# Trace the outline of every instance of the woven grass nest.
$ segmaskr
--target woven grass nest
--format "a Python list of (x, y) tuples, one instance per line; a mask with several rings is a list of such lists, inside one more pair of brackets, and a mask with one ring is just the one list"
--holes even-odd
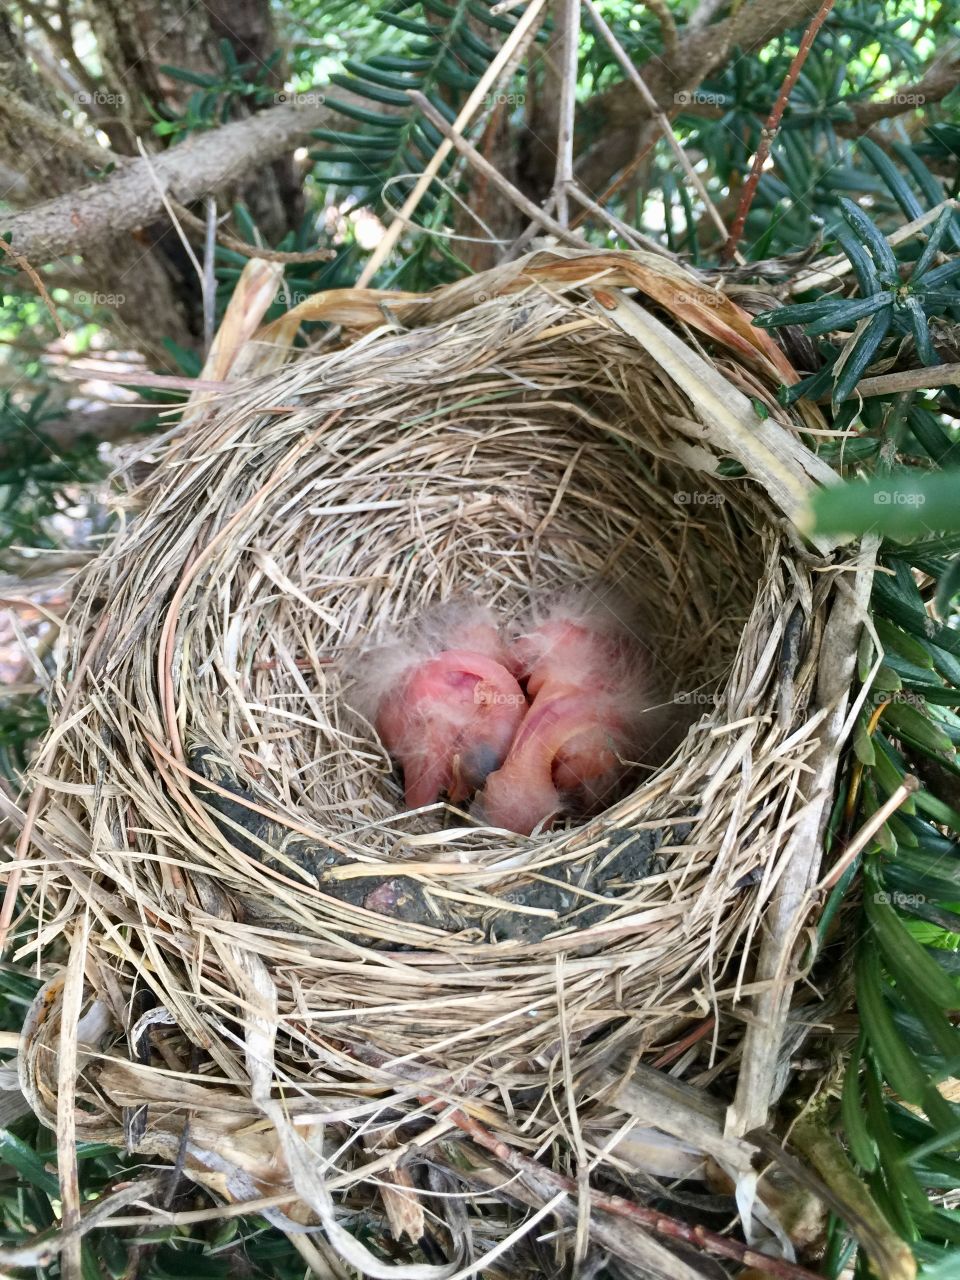
[[(757, 958), (785, 885), (803, 907), (837, 754), (842, 694), (825, 699), (817, 667), (850, 564), (832, 545), (802, 540), (795, 526), (811, 490), (834, 475), (807, 445), (823, 422), (812, 404), (784, 410), (774, 397), (791, 364), (730, 295), (646, 254), (544, 252), (425, 296), (349, 291), (320, 295), (247, 342), (277, 276), (247, 280), (184, 422), (126, 460), (118, 529), (78, 582), (53, 691), (54, 727), (36, 768), (23, 874), (41, 924), (20, 955), (69, 938), (69, 959), (34, 1004), (20, 1056), (23, 1087), (39, 1116), (56, 1127), (58, 1077), (76, 1086), (75, 1136), (163, 1156), (227, 1201), (251, 1201), (284, 1228), (323, 1227), (298, 1239), (371, 1275), (499, 1274), (486, 1251), (519, 1241), (548, 1211), (567, 1224), (547, 1250), (558, 1266), (589, 1237), (616, 1252), (633, 1227), (519, 1175), (504, 1188), (476, 1156), (479, 1131), (555, 1176), (602, 1178), (628, 1195), (638, 1173), (637, 1063), (668, 1061), (701, 1086), (737, 1069), (747, 1002), (782, 993), (790, 941)], [(436, 601), (473, 591), (509, 619), (539, 590), (598, 579), (616, 586), (645, 616), (667, 703), (683, 718), (682, 741), (668, 762), (603, 814), (529, 838), (485, 829), (446, 807), (407, 815), (389, 759), (345, 692), (373, 637)], [(629, 1240), (650, 1274), (698, 1275), (654, 1241)], [(317, 351), (292, 352), (288, 338), (304, 317), (333, 323)], [(849, 655), (832, 650), (830, 669), (849, 684)], [(703, 1155), (690, 1125), (688, 1164)]]

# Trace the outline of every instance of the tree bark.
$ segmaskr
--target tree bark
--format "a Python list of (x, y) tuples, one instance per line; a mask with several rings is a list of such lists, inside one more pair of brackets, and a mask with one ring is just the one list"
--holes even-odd
[[(89, 178), (88, 166), (79, 151), (52, 144), (49, 138), (3, 107), (14, 96), (59, 119), (60, 107), (53, 93), (32, 69), (8, 14), (0, 11), (0, 83), (5, 87), (0, 97), (0, 164), (20, 174), (23, 181), (4, 193), (6, 200), (34, 198), (38, 193), (66, 192)], [(118, 335), (156, 362), (165, 363), (168, 357), (158, 338), (163, 334), (184, 345), (191, 341), (183, 310), (162, 264), (129, 240), (114, 245), (100, 237), (91, 240), (84, 265), (89, 291), (122, 296), (115, 309), (115, 325)], [(22, 215), (16, 213), (6, 219), (8, 225)], [(43, 261), (58, 257), (60, 250), (49, 255)]]
[[(154, 157), (128, 161), (108, 177), (23, 210), (6, 219), (2, 229), (12, 234), (11, 246), (37, 266), (68, 253), (88, 253), (104, 242), (119, 238), (165, 216), (161, 190), (186, 205), (229, 185), (310, 140), (312, 130), (340, 119), (333, 110), (320, 105), (285, 104), (271, 108), (253, 117), (198, 134)], [(111, 277), (119, 284), (124, 278), (115, 274)]]

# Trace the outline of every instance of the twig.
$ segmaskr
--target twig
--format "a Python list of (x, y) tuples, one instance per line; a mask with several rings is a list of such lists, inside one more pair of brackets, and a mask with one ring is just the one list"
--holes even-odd
[[(104, 1192), (101, 1199), (84, 1205), (81, 1219), (75, 1228), (68, 1230), (58, 1224), (18, 1245), (0, 1247), (0, 1264), (14, 1268), (44, 1268), (63, 1251), (77, 1235), (82, 1236), (97, 1227), (111, 1227), (116, 1211), (133, 1203), (148, 1200), (155, 1190), (158, 1182), (156, 1178), (139, 1178), (134, 1181), (121, 1184), (114, 1193)], [(228, 1217), (238, 1206), (223, 1206), (222, 1217)], [(155, 1223), (156, 1218), (152, 1216), (146, 1219), (138, 1218), (136, 1224)], [(245, 1206), (240, 1204), (239, 1209), (245, 1212)]]
[(570, 231), (524, 195), (511, 183), (465, 139), (446, 120), (420, 91), (411, 90), (408, 95), (414, 104), (455, 149), (467, 159), (472, 166), (509, 199), (530, 219), (565, 242), (579, 248), (591, 248), (590, 244), (582, 237)]
[(167, 193), (157, 176), (152, 161), (143, 144), (142, 140), (138, 136), (137, 145), (142, 159), (146, 164), (150, 179), (168, 214), (187, 255), (197, 275), (202, 291), (204, 287), (204, 272), (173, 208)]
[[(623, 1197), (589, 1189), (591, 1207), (615, 1216), (629, 1219), (657, 1235), (685, 1243), (760, 1271), (779, 1280), (818, 1280), (815, 1273), (788, 1261), (763, 1255), (736, 1241), (701, 1226), (692, 1226), (653, 1209), (641, 1206)], [(479, 1146), (493, 1154), (504, 1164), (527, 1180), (532, 1179), (534, 1188), (566, 1193), (575, 1198), (580, 1190), (576, 1181), (552, 1170), (514, 1149), (465, 1112), (452, 1109), (444, 1113)], [(439, 1099), (423, 1097), (425, 1103), (446, 1107), (446, 1103)]]
[(0, 238), (0, 249), (15, 261), (19, 267), (30, 279), (36, 288), (53, 320), (61, 338), (66, 338), (66, 331), (60, 319), (50, 295), (42, 279), (36, 269), (4, 239)]
[[(598, 204), (605, 206), (608, 200), (629, 181), (653, 149), (656, 141), (656, 137), (651, 137), (641, 148), (626, 167), (621, 172), (604, 190), (598, 198)], [(587, 215), (585, 210), (572, 223), (574, 229), (584, 221)], [(660, 253), (675, 259), (677, 255), (659, 245)]]
[(723, 8), (727, 0), (701, 0), (687, 24), (687, 30), (699, 30), (707, 26), (719, 10)]
[(677, 29), (673, 16), (664, 0), (645, 0), (646, 6), (656, 18), (660, 26), (666, 58), (671, 62), (675, 62), (679, 53), (679, 38)]
[(705, 210), (724, 239), (728, 241), (728, 232), (724, 222), (701, 179), (694, 169), (685, 151), (676, 138), (669, 120), (624, 49), (596, 7), (593, 0), (582, 0), (596, 28), (611, 50), (637, 91), (688, 179), (704, 204)]
[(912, 775), (906, 774), (902, 783), (864, 824), (846, 846), (842, 856), (815, 888), (814, 892), (822, 891), (833, 887), (858, 854), (862, 851), (884, 823), (902, 806), (919, 787), (919, 780)]
[(614, 230), (633, 247), (640, 248), (665, 256), (666, 252), (662, 246), (627, 224), (584, 193), (578, 184), (573, 183), (569, 191), (585, 210), (604, 222)]
[[(920, 389), (929, 389), (951, 386), (960, 386), (960, 362), (937, 366), (906, 370), (863, 379), (853, 387), (847, 396), (847, 400)], [(818, 398), (817, 403), (829, 403), (830, 393)]]
[(574, 174), (574, 129), (580, 24), (580, 0), (558, 0), (556, 11), (555, 43), (560, 53), (560, 95), (557, 148), (557, 162), (554, 186), (556, 198), (558, 222), (566, 228), (569, 224), (569, 189)]
[(70, 67), (80, 83), (86, 85), (87, 89), (94, 91), (98, 88), (98, 81), (87, 69), (81, 61), (68, 31), (60, 31), (53, 25), (42, 4), (36, 4), (28, 0), (21, 0), (21, 8), (30, 18), (37, 28), (45, 33), (50, 45)]
[(727, 261), (734, 256), (743, 232), (745, 222), (754, 198), (762, 171), (770, 153), (770, 149), (779, 127), (790, 94), (809, 54), (817, 34), (834, 5), (835, 0), (824, 0), (805, 31), (771, 112), (761, 132), (751, 171), (742, 190), (736, 217), (722, 255)]
[[(102, 179), (5, 216), (4, 226), (17, 250), (33, 260), (46, 262), (71, 254), (81, 253), (162, 217), (164, 205), (156, 190), (147, 161), (133, 157)], [(312, 131), (336, 118), (332, 107), (283, 104), (199, 134), (152, 157), (152, 167), (164, 191), (174, 193), (182, 203), (190, 203), (231, 184), (312, 139)]]
[[(542, 228), (540, 222), (531, 220), (525, 229), (504, 254), (503, 261), (508, 262), (513, 261), (523, 253), (533, 238)], [(542, 211), (548, 215), (553, 214), (556, 203), (556, 192), (551, 192), (542, 206)], [(583, 218), (585, 214), (573, 220), (573, 229)]]
[(206, 219), (202, 287), (203, 318), (204, 328), (204, 353), (209, 354), (214, 334), (216, 301), (215, 257), (217, 234), (217, 206), (214, 196), (206, 196)]
[[(471, 93), (452, 126), (452, 133), (458, 137), (470, 122), (481, 104), (509, 65), (515, 51), (535, 30), (546, 0), (532, 0), (492, 62)], [(357, 288), (366, 287), (392, 251), (434, 178), (455, 145), (451, 137), (446, 137), (421, 174), (398, 214), (389, 227), (355, 283)]]
[[(822, 1094), (797, 1121), (792, 1133), (793, 1142), (820, 1175), (842, 1212), (842, 1216), (868, 1257), (876, 1274), (888, 1280), (911, 1280), (916, 1274), (916, 1264), (910, 1247), (894, 1230), (880, 1210), (868, 1187), (857, 1174), (848, 1156), (832, 1131), (834, 1127), (826, 1113), (826, 1095)], [(788, 1173), (795, 1173), (798, 1162), (791, 1158), (784, 1162), (784, 1151), (772, 1149), (779, 1144), (763, 1143), (765, 1153), (782, 1164)]]
[[(306, 251), (280, 251), (251, 244), (217, 227), (216, 232), (216, 239), (224, 247), (250, 258), (260, 258), (271, 261), (287, 264), (310, 263), (334, 259), (337, 251), (330, 249), (318, 249)], [(192, 228), (207, 234), (207, 223), (192, 212), (179, 202), (171, 197), (170, 202), (180, 219)]]

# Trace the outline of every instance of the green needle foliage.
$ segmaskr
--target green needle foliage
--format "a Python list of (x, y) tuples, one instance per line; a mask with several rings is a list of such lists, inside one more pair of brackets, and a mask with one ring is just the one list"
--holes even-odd
[[(856, 961), (856, 994), (861, 1033), (846, 1073), (841, 1110), (844, 1135), (877, 1203), (931, 1275), (956, 1275), (960, 1214), (939, 1202), (943, 1192), (960, 1186), (960, 1098), (950, 1086), (960, 1074), (960, 953), (960, 637), (953, 608), (960, 580), (960, 446), (955, 389), (924, 395), (922, 371), (942, 363), (931, 334), (938, 319), (948, 326), (960, 312), (957, 212), (947, 207), (917, 236), (894, 246), (865, 209), (841, 196), (835, 242), (849, 262), (856, 291), (825, 294), (759, 315), (755, 323), (771, 329), (796, 324), (821, 345), (823, 366), (784, 396), (814, 395), (831, 402), (835, 425), (849, 431), (837, 456), (865, 478), (819, 494), (814, 514), (817, 531), (882, 536), (872, 607), (883, 659), (855, 733), (847, 774), (847, 823), (833, 832), (836, 849), (901, 789), (908, 775), (920, 784), (877, 831), (859, 860), (865, 908)], [(893, 159), (867, 138), (859, 144), (901, 218), (915, 219), (944, 202), (945, 191), (915, 152), (896, 147)], [(917, 389), (861, 398), (854, 389), (873, 370), (888, 368), (905, 353)], [(824, 915), (824, 933), (854, 879), (842, 878)], [(866, 638), (861, 653), (861, 678), (867, 679), (877, 654)]]

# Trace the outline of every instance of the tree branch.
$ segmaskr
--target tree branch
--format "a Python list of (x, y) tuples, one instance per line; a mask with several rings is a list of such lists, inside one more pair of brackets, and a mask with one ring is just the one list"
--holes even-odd
[(817, 34), (833, 7), (835, 0), (823, 0), (822, 5), (806, 29), (769, 116), (763, 128), (750, 173), (744, 185), (734, 222), (723, 255), (725, 260), (732, 259), (742, 236), (746, 220), (759, 183), (760, 177), (778, 129), (790, 95), (811, 50)]
[[(679, 92), (697, 87), (710, 72), (724, 61), (735, 46), (746, 52), (762, 47), (784, 31), (807, 22), (819, 9), (819, 0), (746, 0), (732, 16), (707, 26), (687, 26), (680, 34), (677, 57), (666, 57), (644, 64), (643, 75), (651, 94), (662, 110), (675, 108)], [(604, 187), (612, 176), (631, 160), (638, 146), (638, 126), (650, 118), (649, 108), (638, 102), (630, 82), (622, 82), (595, 97), (585, 108), (585, 113), (592, 118), (592, 128), (601, 141), (581, 159), (577, 173), (586, 189), (595, 191)]]
[(42, 264), (67, 253), (81, 253), (111, 237), (133, 231), (165, 216), (163, 202), (157, 185), (185, 205), (213, 193), (310, 140), (312, 129), (330, 125), (337, 117), (331, 107), (293, 104), (274, 107), (250, 118), (198, 134), (150, 160), (133, 160), (106, 178), (14, 214), (0, 224), (0, 230), (12, 233), (12, 244), (21, 256)]

